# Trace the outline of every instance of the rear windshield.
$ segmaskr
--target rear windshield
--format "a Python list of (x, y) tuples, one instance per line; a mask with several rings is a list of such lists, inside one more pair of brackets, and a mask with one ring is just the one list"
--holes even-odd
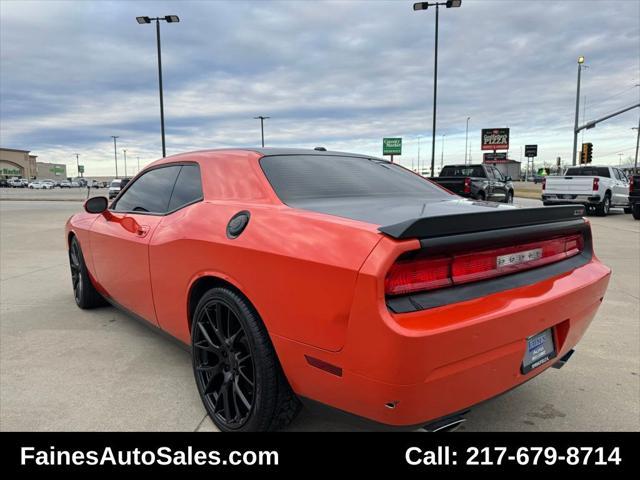
[(570, 168), (566, 171), (565, 176), (594, 176), (605, 177), (610, 178), (609, 168), (605, 167), (573, 167), (575, 168)]
[(115, 181), (112, 181), (110, 185), (110, 187), (120, 187), (121, 181), (119, 180)]
[(399, 166), (383, 160), (359, 157), (324, 155), (281, 155), (263, 157), (260, 161), (263, 171), (280, 199), (286, 204), (301, 199), (342, 197), (405, 196), (414, 196), (432, 198), (446, 198), (451, 195), (429, 181)]
[(440, 176), (444, 177), (445, 176), (476, 177), (485, 177), (484, 169), (480, 166), (446, 166), (440, 171)]

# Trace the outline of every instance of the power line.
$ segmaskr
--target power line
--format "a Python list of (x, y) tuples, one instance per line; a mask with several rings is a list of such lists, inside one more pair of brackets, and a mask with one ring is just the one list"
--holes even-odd
[(618, 92), (618, 93), (605, 98), (597, 101), (595, 103), (591, 101), (591, 107), (599, 105), (613, 98), (615, 98), (633, 89), (638, 87), (638, 84), (633, 84), (633, 85), (629, 87), (622, 91)]

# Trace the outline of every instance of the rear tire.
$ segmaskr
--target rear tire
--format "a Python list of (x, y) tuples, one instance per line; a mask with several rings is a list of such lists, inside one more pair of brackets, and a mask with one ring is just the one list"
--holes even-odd
[(596, 207), (596, 215), (599, 216), (604, 217), (608, 215), (610, 210), (611, 202), (611, 198), (607, 195), (606, 195), (601, 203), (599, 203)]
[(91, 281), (83, 256), (79, 243), (75, 235), (70, 242), (69, 253), (69, 257), (74, 295), (75, 302), (81, 309), (89, 309), (104, 305), (106, 301), (95, 288)]
[(629, 207), (625, 207), (624, 209), (624, 213), (627, 214), (631, 214), (633, 209), (631, 206)]
[(212, 288), (200, 299), (194, 313), (192, 327), (192, 352), (194, 376), (198, 390), (206, 410), (215, 425), (222, 431), (271, 431), (279, 429), (290, 423), (298, 413), (301, 405), (288, 383), (266, 330), (257, 313), (244, 297), (227, 288)]
[(640, 220), (640, 203), (635, 203), (632, 208), (632, 214), (634, 219), (636, 220)]
[(480, 191), (477, 196), (479, 201), (486, 201), (486, 194), (482, 191)]

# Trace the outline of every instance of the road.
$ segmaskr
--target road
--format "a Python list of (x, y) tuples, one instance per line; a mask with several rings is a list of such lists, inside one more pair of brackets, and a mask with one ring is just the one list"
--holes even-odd
[[(74, 303), (62, 227), (66, 219), (82, 207), (79, 201), (2, 201), (0, 208), (0, 430), (75, 430), (214, 431), (214, 426), (206, 416), (195, 388), (188, 353), (171, 341), (110, 306), (89, 312), (78, 309)], [(463, 429), (469, 431), (507, 430), (515, 431), (564, 430), (640, 430), (640, 299), (640, 223), (618, 210), (607, 218), (591, 217), (596, 253), (614, 272), (608, 293), (598, 315), (568, 364), (561, 370), (551, 369), (523, 386), (473, 409)], [(321, 413), (305, 410), (289, 430), (359, 430), (369, 428), (335, 413)], [(522, 205), (540, 205), (538, 200), (516, 199)]]

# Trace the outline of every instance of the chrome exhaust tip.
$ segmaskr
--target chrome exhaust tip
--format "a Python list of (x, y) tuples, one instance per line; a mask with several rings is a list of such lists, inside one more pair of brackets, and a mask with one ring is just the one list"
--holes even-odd
[(467, 420), (461, 416), (453, 416), (429, 424), (422, 427), (424, 431), (431, 432), (452, 432), (458, 430), (461, 425)]

